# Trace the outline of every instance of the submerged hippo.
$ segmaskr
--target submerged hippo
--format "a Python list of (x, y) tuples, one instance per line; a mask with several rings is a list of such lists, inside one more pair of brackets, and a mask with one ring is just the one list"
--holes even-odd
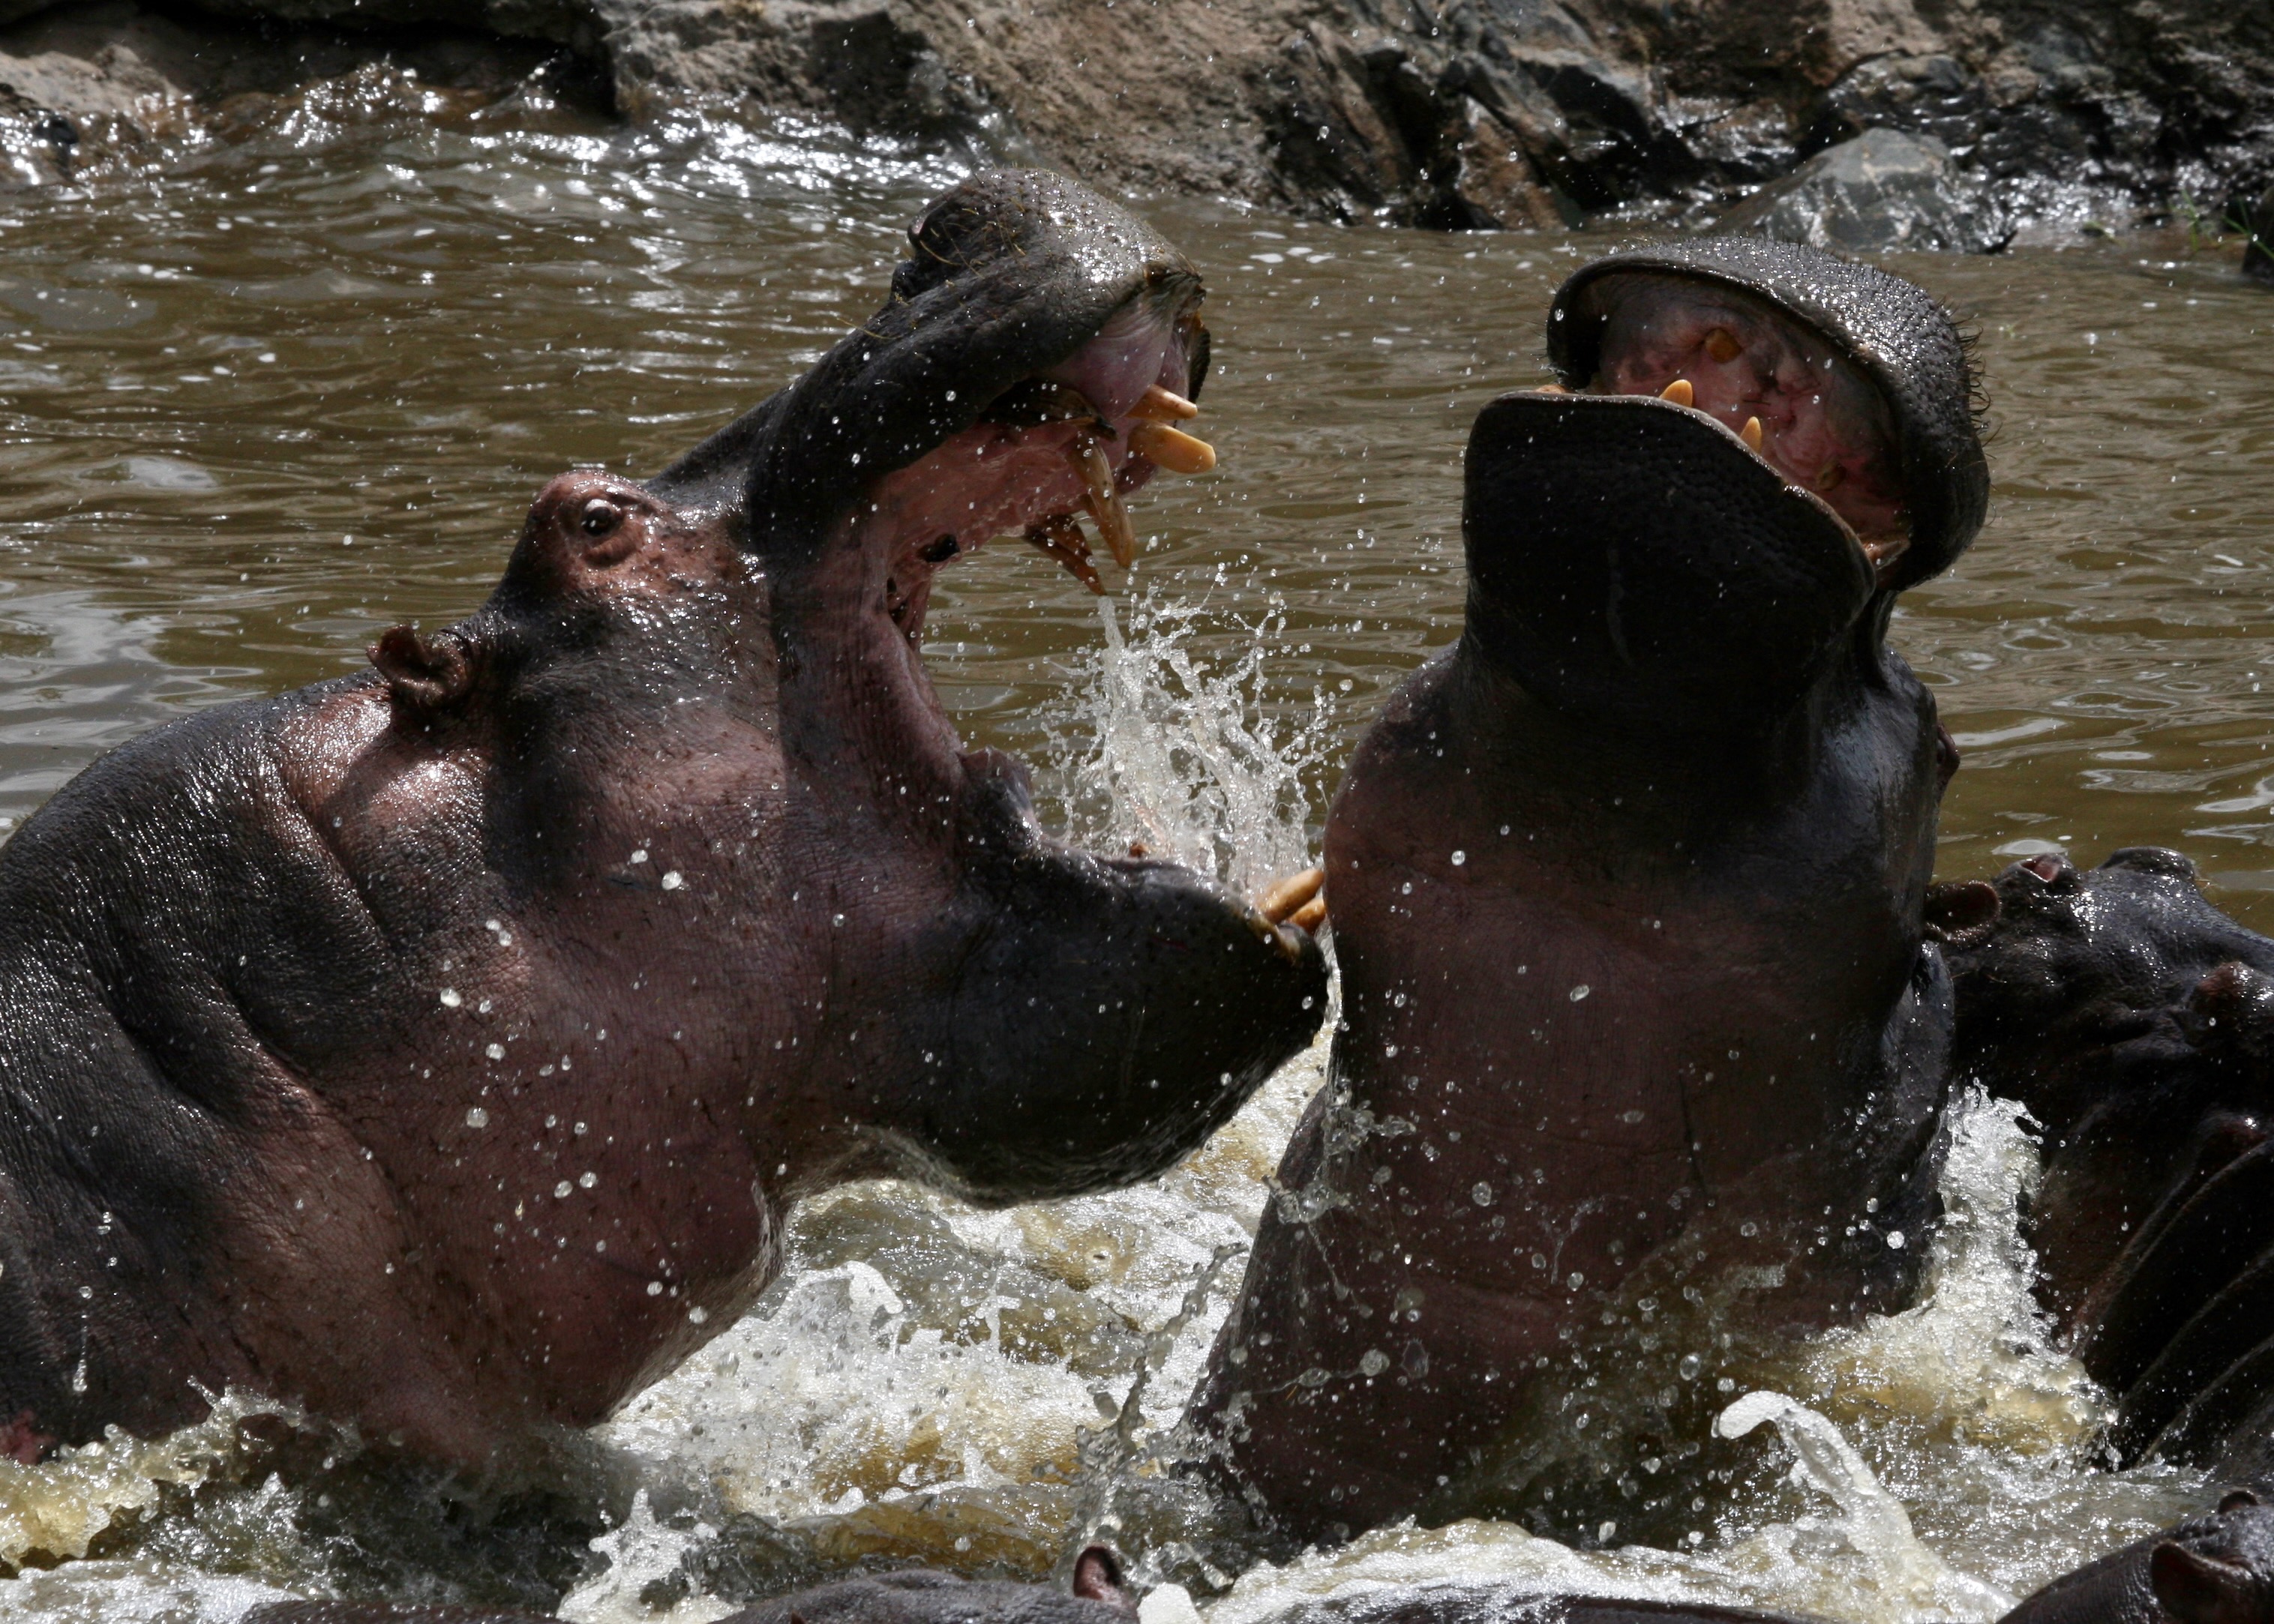
[[(805, 1590), (733, 1613), (719, 1624), (1133, 1624), (1139, 1611), (1126, 1586), (1118, 1560), (1109, 1547), (1091, 1545), (1077, 1555), (1066, 1592), (1035, 1584), (968, 1580), (953, 1575), (920, 1568), (847, 1579)], [(543, 1624), (538, 1614), (469, 1607), (404, 1605), (340, 1601), (298, 1601), (266, 1605), (247, 1615), (241, 1624)]]
[(727, 1323), (779, 1269), (781, 1213), (800, 1193), (853, 1177), (896, 1172), (991, 1204), (1113, 1187), (1160, 1171), (1224, 1120), (1321, 1019), (1323, 961), (1310, 938), (1172, 864), (1084, 854), (1040, 831), (1018, 763), (960, 745), (917, 652), (935, 571), (993, 535), (1026, 530), (1075, 562), (1078, 511), (1126, 545), (1123, 494), (1199, 443), (1171, 429), (1202, 379), (1201, 288), (1189, 263), (1142, 224), (1065, 180), (1006, 171), (960, 184), (922, 218), (885, 308), (793, 385), (645, 484), (581, 470), (541, 492), (490, 601), (446, 630), (388, 632), (364, 673), (206, 713), (113, 751), (59, 793), (0, 854), (0, 1443), (20, 1459), (117, 1424), (143, 1433), (188, 1420), (231, 1385), (296, 1402), (415, 1452), (471, 1461), (544, 1424), (586, 1425)]
[(2189, 861), (2172, 851), (2131, 847), (2082, 872), (2059, 853), (2025, 858), (1992, 882), (1937, 887), (1927, 916), (1945, 941), (1959, 993), (1957, 1071), (2025, 1105), (2042, 1130), (2046, 1164), (2025, 1231), (2039, 1259), (2039, 1296), (2090, 1373), (2120, 1401), (2110, 1442), (2127, 1462), (2152, 1454), (2208, 1466), (2227, 1479), (2274, 1480), (2274, 942), (2241, 928), (2203, 899)]
[[(1206, 1449), (1269, 1527), (1307, 1541), (1403, 1516), (1513, 1515), (1566, 1533), (1556, 1462), (1583, 1456), (1591, 1480), (1659, 1469), (1705, 1422), (1667, 1419), (1724, 1360), (1727, 1293), (1763, 1335), (1846, 1319), (1900, 1288), (1927, 1192), (1951, 1016), (1947, 976), (1921, 924), (1940, 790), (1956, 760), (1929, 695), (1884, 640), (1896, 593), (1947, 566), (1979, 529), (1987, 494), (1968, 357), (1948, 315), (1912, 284), (1809, 249), (1712, 238), (1594, 261), (1559, 290), (1547, 334), (1562, 387), (1502, 397), (1479, 416), (1467, 450), (1464, 519), (1469, 585), (1464, 635), (1406, 683), (1358, 750), (1329, 816), (1324, 858), (1344, 996), (1332, 1079), (1299, 1125), (1192, 1415)], [(1604, 1448), (1606, 1401), (1622, 1382), (1660, 1435)]]

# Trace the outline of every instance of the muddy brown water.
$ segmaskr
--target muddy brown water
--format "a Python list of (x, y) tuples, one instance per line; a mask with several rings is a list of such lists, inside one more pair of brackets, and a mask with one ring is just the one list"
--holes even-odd
[[(384, 626), (455, 619), (490, 590), (530, 496), (572, 461), (645, 472), (793, 377), (878, 301), (908, 221), (953, 168), (817, 133), (682, 114), (636, 132), (559, 114), (433, 117), (399, 85), (346, 115), (288, 108), (222, 142), (185, 138), (147, 168), (0, 195), (0, 811), (11, 829), (102, 749), (198, 708), (350, 670)], [(2087, 860), (2142, 842), (2185, 851), (2245, 921), (2274, 930), (2274, 654), (2263, 635), (2274, 565), (2274, 297), (2240, 283), (2232, 257), (2172, 237), (1894, 262), (1974, 322), (1992, 403), (1996, 492), (1988, 531), (1954, 573), (1906, 599), (1893, 639), (1931, 685), (1967, 758), (1943, 809), (1943, 871), (1969, 876), (2058, 845)], [(1471, 417), (1495, 392), (1542, 380), (1540, 312), (1558, 280), (1615, 234), (1449, 236), (1309, 225), (1205, 203), (1141, 203), (1205, 271), (1216, 358), (1200, 425), (1224, 458), (1212, 477), (1157, 479), (1136, 504), (1145, 549), (1133, 580), (1113, 581), (1126, 630), (1179, 625), (1186, 680), (1230, 674), (1295, 743), (1283, 761), (1314, 825), (1340, 758), (1398, 681), (1459, 626), (1458, 457)], [(34, 1617), (231, 1618), (254, 1595), (350, 1584), (334, 1557), (217, 1534), (110, 1544), (49, 1529), (59, 1503), (100, 1529), (163, 1523), (179, 1496), (87, 1489), (81, 1476), (0, 1483), (0, 1557), (31, 1563), (11, 1605)], [(1079, 750), (1102, 632), (1095, 599), (1037, 553), (999, 542), (948, 572), (934, 600), (927, 658), (968, 736), (1050, 762)], [(955, 1237), (918, 1258), (990, 1256), (1018, 1277), (1117, 1290), (1119, 1323), (1156, 1327), (1175, 1311), (1198, 1252), (1131, 1237), (1130, 1225), (1236, 1233), (1284, 1123), (1286, 1102), (1239, 1148), (1147, 1199), (1002, 1230), (911, 1196), (879, 1196), (862, 1223)], [(994, 1367), (961, 1446), (952, 1417), (828, 1478), (826, 1425), (700, 1464), (733, 1508), (770, 1516), (884, 1505), (911, 1483), (1001, 1490), (1021, 1459), (1002, 1428), (1071, 1438), (1085, 1424), (1096, 1374), (1053, 1343), (1030, 1390)], [(2077, 1486), (2074, 1428), (2059, 1428), (2066, 1524), (2020, 1536), (1992, 1578), (2013, 1590), (2151, 1522), (2191, 1489), (2173, 1478), (2116, 1505)], [(771, 1393), (840, 1391), (874, 1348), (824, 1358), (787, 1330), (775, 1294)], [(1858, 1618), (1894, 1616), (1829, 1564), (1822, 1592), (1698, 1581), (1712, 1594), (1803, 1600)], [(576, 1616), (647, 1617), (621, 1543)], [(913, 1277), (808, 1235), (851, 1297)], [(409, 1589), (425, 1596), (501, 1593), (438, 1562)], [(906, 1549), (954, 1562), (975, 1525), (949, 1519)], [(903, 1350), (925, 1343), (907, 1289), (882, 1306)], [(1983, 1538), (1979, 1525), (1916, 1510), (1952, 1553)], [(364, 1589), (403, 1588), (402, 1562), (358, 1569)], [(157, 1483), (169, 1468), (111, 1462), (114, 1479)], [(801, 1470), (829, 1479), (809, 1505), (784, 1486)], [(1171, 1362), (1189, 1383), (1203, 1334)], [(1974, 1453), (1967, 1482), (2008, 1481)]]

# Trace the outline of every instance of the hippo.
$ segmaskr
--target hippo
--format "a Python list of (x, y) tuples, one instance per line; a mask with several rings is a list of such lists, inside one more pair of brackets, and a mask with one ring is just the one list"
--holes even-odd
[(1323, 1018), (1325, 963), (1309, 933), (1169, 862), (1078, 851), (1039, 828), (1019, 763), (960, 742), (925, 673), (919, 646), (937, 570), (1006, 531), (1089, 569), (1080, 515), (1126, 558), (1128, 492), (1201, 444), (1183, 432), (1208, 353), (1193, 267), (1146, 225), (1062, 177), (1005, 170), (966, 180), (923, 214), (884, 308), (799, 380), (645, 482), (578, 468), (538, 494), (491, 598), (455, 626), (385, 632), (359, 673), (207, 711), (113, 750), (59, 792), (0, 852), (0, 1441), (19, 1460), (118, 1427), (146, 1435), (192, 1420), (231, 1387), (355, 1425), (368, 1442), (447, 1465), (505, 1461), (553, 1428), (585, 1426), (730, 1322), (780, 1268), (783, 1211), (801, 1195), (847, 1179), (895, 1174), (990, 1205), (1102, 1191), (1158, 1174), (1225, 1120)]
[(2127, 1464), (2152, 1455), (2206, 1466), (2225, 1478), (2264, 1484), (2274, 1467), (2274, 941), (2241, 928), (2203, 898), (2193, 866), (2175, 851), (2120, 849), (2088, 871), (2057, 852), (2023, 858), (1995, 879), (1939, 886), (1927, 903), (1928, 928), (1941, 938), (1959, 996), (1954, 1063), (1960, 1074), (2025, 1106), (2042, 1133), (2045, 1166), (2024, 1230), (2038, 1258), (2037, 1292), (2062, 1338), (2119, 1404), (2109, 1442)]
[[(1118, 1559), (1110, 1547), (1093, 1544), (1077, 1555), (1066, 1592), (1036, 1584), (970, 1580), (935, 1570), (916, 1568), (851, 1578), (805, 1590), (728, 1615), (719, 1624), (1134, 1624), (1139, 1610), (1127, 1590)], [(308, 1600), (272, 1604), (250, 1613), (241, 1624), (543, 1624), (538, 1614), (456, 1606), (400, 1605), (379, 1603)]]
[[(1390, 1519), (1499, 1515), (1593, 1544), (1606, 1492), (1648, 1480), (1706, 1429), (1704, 1372), (1728, 1360), (1732, 1332), (1772, 1339), (1888, 1304), (1905, 1288), (1929, 1204), (1953, 1016), (1947, 970), (1922, 924), (1940, 792), (1957, 759), (1930, 695), (1885, 640), (1897, 593), (1949, 565), (1981, 526), (1988, 490), (1968, 351), (1947, 313), (1908, 282), (1803, 247), (1712, 237), (1596, 259), (1562, 284), (1547, 329), (1557, 386), (1495, 399), (1475, 420), (1466, 452), (1463, 524), (1469, 580), (1463, 635), (1403, 686), (1356, 751), (1326, 823), (1324, 884), (1344, 990), (1331, 1074), (1286, 1149), (1246, 1274), (1189, 1413), (1198, 1470), (1246, 1501), (1263, 1531), (1291, 1542), (1337, 1538)], [(1645, 1435), (1606, 1439), (1623, 1390)]]

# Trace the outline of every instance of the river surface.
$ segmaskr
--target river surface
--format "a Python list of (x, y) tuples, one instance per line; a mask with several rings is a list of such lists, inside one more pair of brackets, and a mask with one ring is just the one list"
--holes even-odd
[[(845, 1191), (798, 1215), (790, 1273), (745, 1320), (569, 1452), (549, 1499), (359, 1471), (352, 1448), (237, 1401), (190, 1432), (0, 1473), (0, 1616), (222, 1620), (284, 1593), (557, 1603), (578, 1620), (696, 1619), (863, 1560), (1043, 1576), (1089, 1532), (1116, 1539), (1149, 1584), (1148, 1624), (1258, 1624), (1299, 1599), (1382, 1583), (1467, 1578), (1813, 1609), (1844, 1620), (1986, 1619), (2044, 1579), (2202, 1502), (2190, 1473), (2093, 1469), (2099, 1400), (2033, 1318), (2014, 1216), (2034, 1154), (2010, 1111), (1983, 1102), (1966, 1112), (1926, 1298), (1908, 1314), (1819, 1339), (1774, 1372), (1698, 1372), (1760, 1427), (1690, 1528), (1622, 1545), (1615, 1515), (1570, 1545), (1494, 1522), (1398, 1531), (1242, 1575), (1150, 1492), (1289, 1126), (1321, 1071), (1314, 1052), (1182, 1170), (1125, 1195), (985, 1215), (889, 1184)], [(631, 132), (531, 102), (482, 110), (378, 74), (64, 186), (0, 192), (0, 816), (11, 829), (101, 750), (195, 709), (347, 671), (387, 625), (451, 620), (480, 602), (538, 485), (572, 461), (645, 472), (793, 377), (877, 303), (909, 222), (954, 168), (810, 131), (685, 114)], [(1539, 325), (1551, 289), (1614, 234), (1461, 236), (1321, 227), (1204, 203), (1141, 204), (1204, 269), (1216, 358), (1201, 422), (1224, 459), (1214, 476), (1157, 479), (1135, 505), (1145, 551), (1103, 603), (1031, 550), (999, 542), (945, 575), (930, 620), (929, 664), (967, 734), (1033, 760), (1058, 816), (1096, 839), (1142, 838), (1246, 883), (1302, 861), (1343, 757), (1393, 687), (1459, 626), (1458, 457), (1471, 417), (1496, 392), (1544, 380)], [(2274, 930), (2274, 655), (2263, 635), (2274, 557), (2274, 299), (2177, 235), (1895, 262), (1974, 323), (1992, 402), (1996, 493), (1987, 532), (1951, 575), (1908, 595), (1893, 636), (1931, 685), (1967, 758), (1943, 809), (1943, 871), (1967, 877), (2059, 846), (2089, 861), (2130, 843), (2180, 848), (2245, 921)]]

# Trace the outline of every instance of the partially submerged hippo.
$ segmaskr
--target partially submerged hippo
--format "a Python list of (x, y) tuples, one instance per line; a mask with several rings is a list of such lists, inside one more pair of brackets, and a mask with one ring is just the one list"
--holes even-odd
[(2110, 1441), (2128, 1462), (2151, 1454), (2213, 1467), (2222, 1477), (2263, 1482), (2274, 1476), (2274, 942), (2241, 928), (2204, 900), (2189, 862), (2174, 851), (2130, 847), (2083, 872), (2057, 853), (2022, 860), (1994, 881), (1936, 887), (1927, 916), (1946, 944), (1959, 992), (1956, 1069), (2025, 1106), (2042, 1130), (2046, 1163), (2025, 1233), (2039, 1256), (2039, 1295), (2090, 1373), (2120, 1401)]
[[(1067, 1591), (1041, 1585), (976, 1581), (921, 1568), (843, 1580), (790, 1594), (729, 1615), (719, 1624), (1134, 1624), (1137, 1605), (1126, 1589), (1118, 1560), (1109, 1547), (1093, 1545), (1076, 1556)], [(342, 1601), (301, 1601), (270, 1605), (250, 1613), (241, 1624), (542, 1624), (537, 1614), (455, 1606), (411, 1606)]]
[[(1358, 750), (1328, 819), (1325, 864), (1344, 996), (1332, 1079), (1299, 1127), (1193, 1415), (1221, 1470), (1278, 1531), (1312, 1540), (1405, 1515), (1515, 1515), (1569, 1534), (1555, 1463), (1585, 1456), (1588, 1473), (1655, 1472), (1705, 1421), (1667, 1417), (1724, 1359), (1723, 1307), (1764, 1334), (1846, 1319), (1900, 1289), (1932, 1176), (1929, 1150), (1945, 1079), (1951, 995), (1938, 949), (1921, 941), (1939, 790), (1956, 761), (1930, 695), (1884, 641), (1895, 593), (1947, 566), (1981, 524), (1987, 492), (1967, 355), (1947, 314), (1908, 282), (1804, 248), (1711, 238), (1595, 261), (1558, 292), (1547, 332), (1562, 388), (1502, 397), (1480, 415), (1467, 452), (1464, 524), (1470, 582), (1464, 636), (1407, 682)], [(1623, 1383), (1660, 1436), (1605, 1446), (1608, 1390)]]
[(1073, 513), (1126, 544), (1122, 494), (1198, 443), (1173, 431), (1204, 371), (1200, 282), (1176, 250), (1128, 215), (1057, 177), (1003, 172), (960, 184), (920, 222), (885, 307), (803, 378), (645, 484), (580, 470), (544, 489), (488, 604), (446, 630), (388, 632), (365, 673), (208, 712), (113, 751), (59, 793), (0, 854), (0, 1445), (21, 1459), (116, 1424), (145, 1433), (187, 1420), (230, 1385), (297, 1402), (410, 1450), (465, 1461), (543, 1424), (585, 1425), (727, 1324), (779, 1268), (781, 1213), (802, 1192), (864, 1174), (900, 1173), (990, 1204), (1112, 1187), (1158, 1172), (1224, 1120), (1321, 1019), (1323, 961), (1310, 938), (1171, 864), (1083, 854), (1039, 831), (1016, 763), (960, 746), (917, 653), (935, 570), (995, 534), (1022, 531), (1085, 567)]

